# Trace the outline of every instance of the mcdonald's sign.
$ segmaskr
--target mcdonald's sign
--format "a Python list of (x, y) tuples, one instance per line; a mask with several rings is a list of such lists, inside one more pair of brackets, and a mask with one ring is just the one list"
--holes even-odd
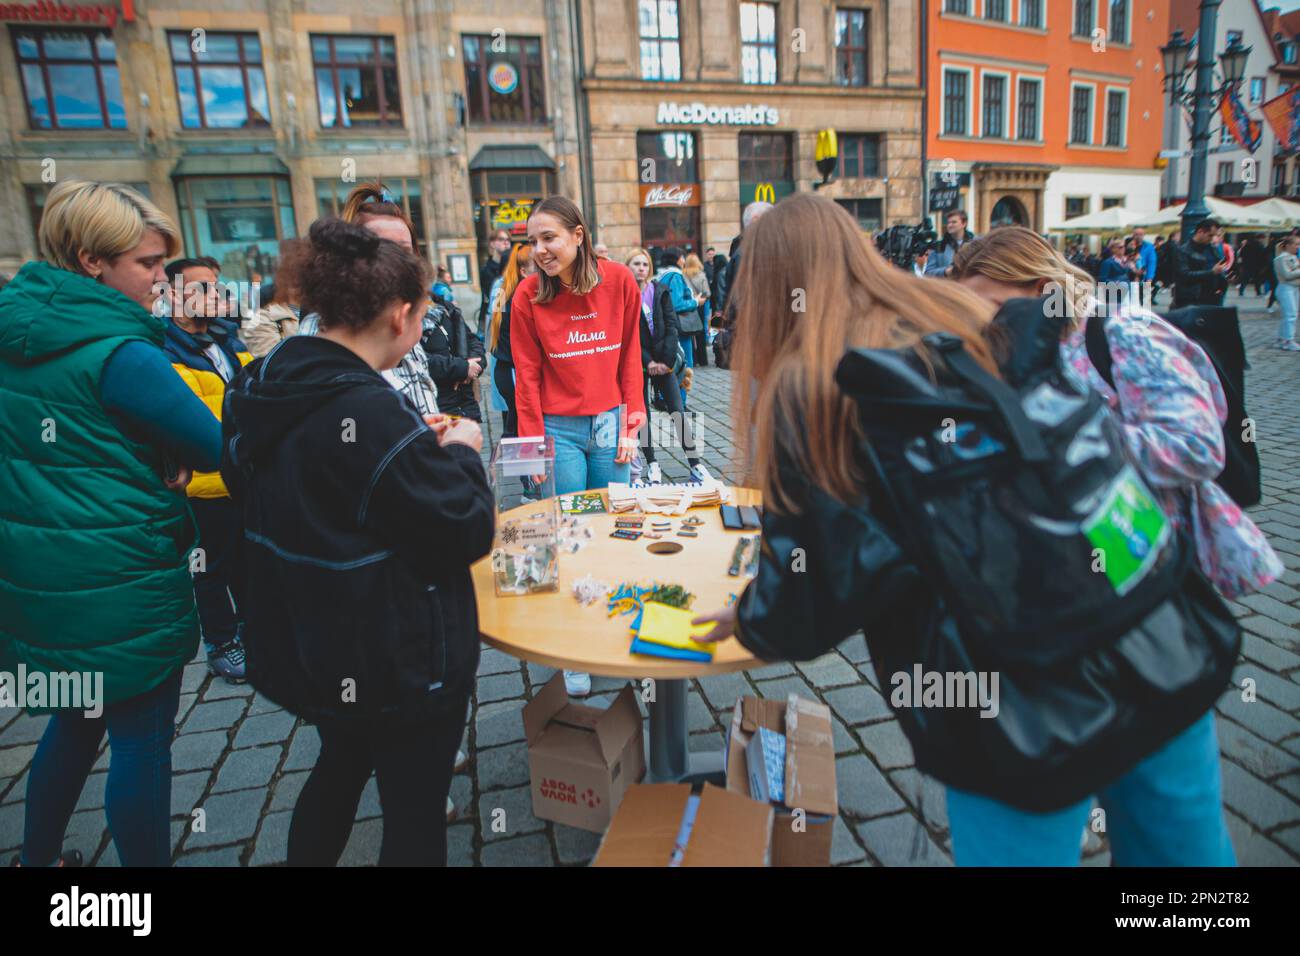
[(818, 132), (815, 150), (815, 159), (816, 167), (823, 177), (821, 185), (828, 183), (838, 164), (838, 148), (837, 135), (835, 129), (826, 129)]
[(753, 199), (756, 203), (760, 201), (774, 204), (776, 201), (776, 196), (775, 189), (772, 183), (761, 183), (755, 186)]
[(795, 182), (788, 180), (754, 181), (742, 181), (740, 183), (740, 206), (742, 210), (752, 202), (763, 202), (774, 203), (795, 191)]

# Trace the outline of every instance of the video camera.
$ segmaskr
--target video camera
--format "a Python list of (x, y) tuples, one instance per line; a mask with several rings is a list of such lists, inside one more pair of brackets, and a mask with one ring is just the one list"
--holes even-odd
[(876, 234), (875, 242), (878, 252), (898, 267), (909, 271), (913, 269), (915, 257), (939, 247), (940, 240), (928, 216), (915, 226), (895, 225)]

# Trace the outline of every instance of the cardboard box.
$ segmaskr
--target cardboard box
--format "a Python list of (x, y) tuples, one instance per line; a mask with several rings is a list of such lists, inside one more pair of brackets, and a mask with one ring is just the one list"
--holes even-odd
[[(676, 784), (644, 784), (631, 787), (604, 838), (592, 865), (600, 867), (663, 867), (677, 865), (688, 867), (714, 867), (767, 866), (769, 861), (773, 808), (706, 783), (698, 797), (692, 795), (690, 784)], [(687, 825), (687, 814), (693, 809), (694, 819)]]
[(785, 701), (742, 696), (736, 703), (727, 742), (726, 761), (726, 788), (735, 794), (750, 794), (750, 777), (746, 749), (761, 726), (786, 736), (785, 792), (784, 805), (775, 806), (772, 839), (772, 866), (829, 866), (833, 827), (838, 811), (835, 769), (835, 757), (830, 710), (824, 705), (790, 694)]
[(625, 687), (607, 710), (569, 702), (561, 673), (557, 672), (524, 708), (522, 714), (527, 742), (533, 810), (536, 817), (599, 833), (608, 826), (628, 787), (641, 779), (646, 771), (641, 714), (631, 687)]

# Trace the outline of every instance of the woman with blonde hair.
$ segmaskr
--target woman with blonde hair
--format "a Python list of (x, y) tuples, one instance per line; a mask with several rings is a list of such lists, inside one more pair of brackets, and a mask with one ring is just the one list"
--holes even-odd
[(514, 291), (522, 280), (533, 272), (530, 246), (520, 243), (513, 246), (501, 275), (495, 282), (490, 296), (491, 308), (491, 320), (488, 337), (488, 349), (494, 363), (491, 380), (506, 405), (503, 421), (503, 437), (517, 437), (517, 412), (515, 396), (515, 375), (510, 343), (510, 321)]
[[(1056, 299), (1071, 318), (1061, 345), (1062, 365), (1079, 381), (1101, 393), (1123, 422), (1131, 452), (1175, 527), (1192, 536), (1201, 569), (1225, 598), (1260, 590), (1283, 574), (1283, 566), (1266, 539), (1246, 514), (1215, 481), (1225, 467), (1222, 425), (1227, 415), (1227, 401), (1217, 371), (1201, 347), (1155, 313), (1130, 302), (1101, 310), (1091, 277), (1066, 262), (1045, 240), (1024, 227), (1006, 226), (963, 246), (954, 258), (952, 278), (998, 306), (1013, 297), (1046, 295), (1048, 308)], [(1112, 362), (1113, 385), (1091, 364), (1085, 332), (1089, 321), (1101, 321)]]
[(193, 658), (200, 637), (190, 565), (197, 536), (184, 490), (193, 469), (213, 472), (220, 462), (219, 422), (176, 373), (163, 351), (165, 321), (154, 307), (167, 287), (163, 264), (180, 249), (180, 233), (170, 218), (141, 194), (123, 185), (66, 180), (50, 190), (38, 232), (43, 262), (28, 262), (0, 295), (0, 385), (6, 410), (0, 422), (0, 598), (0, 670), (21, 662), (29, 673), (82, 675), (81, 686), (93, 674), (94, 698), (46, 701), (52, 714), (27, 775), (22, 866), (79, 865), (79, 852), (60, 853), (65, 831), (107, 731), (111, 752), (104, 807), (119, 859), (124, 866), (165, 866), (170, 862), (171, 748), (183, 666)]
[[(795, 193), (747, 229), (736, 289), (740, 302), (733, 355), (733, 422), (752, 480), (763, 493), (763, 546), (757, 575), (732, 606), (695, 619), (715, 626), (702, 641), (735, 637), (760, 660), (812, 660), (860, 628), (867, 636), (880, 687), (892, 686), (889, 698), (913, 744), (920, 769), (945, 782), (954, 856), (958, 865), (1073, 865), (1080, 858), (1080, 836), (1092, 805), (1091, 797), (1041, 814), (984, 794), (1006, 792), (1009, 781), (992, 775), (972, 781), (969, 766), (924, 735), (929, 720), (919, 704), (899, 699), (899, 674), (886, 671), (884, 661), (914, 660), (943, 635), (963, 628), (961, 611), (941, 598), (922, 556), (913, 551), (883, 472), (874, 467), (863, 408), (837, 384), (836, 373), (847, 351), (861, 348), (915, 353), (918, 388), (926, 388), (938, 374), (933, 350), (956, 348), (935, 333), (960, 341), (972, 380), (1001, 378), (1005, 336), (989, 335), (993, 306), (956, 283), (919, 278), (884, 261), (847, 212), (823, 196)], [(1114, 781), (1087, 779), (1107, 801), (1112, 851), (1117, 862), (1231, 863), (1232, 853), (1223, 818), (1211, 711), (1146, 758)], [(1032, 735), (1040, 728), (1016, 726), (1013, 719), (1002, 726), (1004, 738)], [(1002, 713), (982, 714), (1004, 722), (1012, 709), (1004, 698)], [(1036, 779), (1019, 782), (1026, 796), (1036, 791)], [(799, 290), (806, 309), (789, 307)], [(987, 555), (1007, 563), (1025, 555)], [(981, 792), (958, 789), (953, 782), (959, 779)]]

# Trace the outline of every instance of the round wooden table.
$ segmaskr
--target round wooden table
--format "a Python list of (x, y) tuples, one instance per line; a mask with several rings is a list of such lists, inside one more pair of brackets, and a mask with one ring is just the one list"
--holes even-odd
[[(732, 593), (738, 598), (748, 579), (727, 574), (738, 538), (759, 532), (724, 530), (718, 508), (692, 508), (682, 515), (646, 515), (643, 527), (648, 532), (652, 521), (668, 517), (673, 529), (658, 541), (681, 543), (680, 553), (657, 556), (646, 549), (657, 542), (641, 537), (634, 542), (610, 537), (617, 515), (608, 512), (581, 516), (594, 535), (577, 553), (560, 552), (558, 591), (497, 597), (489, 555), (472, 566), (481, 635), (487, 644), (513, 656), (550, 667), (632, 679), (654, 678), (653, 695), (649, 703), (649, 778), (654, 781), (674, 781), (720, 772), (722, 755), (688, 753), (685, 679), (746, 669), (760, 663), (734, 639), (718, 643), (713, 662), (691, 662), (630, 654), (632, 615), (608, 617), (606, 600), (583, 607), (572, 594), (573, 582), (588, 575), (614, 589), (621, 584), (680, 584), (696, 596), (690, 609), (702, 615), (724, 607)], [(554, 506), (553, 498), (504, 511), (498, 520), (525, 517)], [(732, 504), (759, 504), (762, 496), (752, 489), (732, 488)], [(677, 532), (688, 515), (703, 518), (696, 538), (678, 537)]]

